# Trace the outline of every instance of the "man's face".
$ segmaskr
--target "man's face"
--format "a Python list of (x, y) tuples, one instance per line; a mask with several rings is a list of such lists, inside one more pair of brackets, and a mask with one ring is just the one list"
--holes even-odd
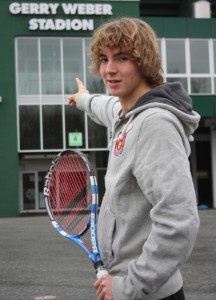
[(123, 51), (117, 48), (112, 49), (106, 48), (100, 53), (100, 67), (99, 71), (101, 76), (111, 95), (119, 97), (120, 101), (136, 101), (143, 93), (143, 88), (146, 84), (136, 63), (130, 56), (130, 55)]

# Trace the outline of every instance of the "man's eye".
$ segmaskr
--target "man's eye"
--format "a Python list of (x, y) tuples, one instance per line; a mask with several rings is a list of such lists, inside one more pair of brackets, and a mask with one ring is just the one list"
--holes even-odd
[(100, 60), (100, 63), (104, 63), (107, 62), (107, 58), (102, 57), (98, 60)]
[(128, 60), (129, 59), (128, 56), (121, 56), (123, 57), (119, 57), (119, 61), (122, 61), (123, 62)]

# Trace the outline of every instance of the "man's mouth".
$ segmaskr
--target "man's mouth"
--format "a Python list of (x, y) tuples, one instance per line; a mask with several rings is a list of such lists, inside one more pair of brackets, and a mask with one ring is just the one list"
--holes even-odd
[(120, 82), (120, 80), (116, 80), (112, 79), (113, 80), (107, 80), (107, 82), (112, 83), (116, 83)]

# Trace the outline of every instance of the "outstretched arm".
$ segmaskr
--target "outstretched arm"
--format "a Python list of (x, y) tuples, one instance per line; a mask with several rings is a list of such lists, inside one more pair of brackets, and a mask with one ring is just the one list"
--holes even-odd
[(115, 115), (119, 112), (121, 108), (119, 100), (117, 97), (110, 96), (106, 95), (96, 94), (89, 94), (89, 92), (84, 85), (80, 79), (76, 78), (78, 88), (78, 92), (68, 97), (68, 102), (70, 106), (74, 106), (76, 104), (77, 108), (82, 111), (85, 111), (92, 120), (98, 124), (110, 128), (112, 127), (112, 121)]

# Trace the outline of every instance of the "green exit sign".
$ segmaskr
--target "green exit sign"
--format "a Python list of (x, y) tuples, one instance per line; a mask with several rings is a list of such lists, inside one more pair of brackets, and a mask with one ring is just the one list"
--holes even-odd
[(74, 147), (79, 147), (83, 146), (83, 141), (82, 132), (70, 132), (68, 135), (68, 139), (69, 143), (68, 141), (69, 146)]

